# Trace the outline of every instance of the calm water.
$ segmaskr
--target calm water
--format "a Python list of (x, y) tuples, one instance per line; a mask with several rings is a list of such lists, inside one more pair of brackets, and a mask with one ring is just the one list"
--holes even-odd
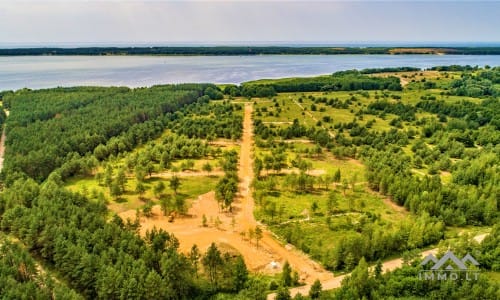
[(236, 83), (263, 78), (274, 78), (326, 74), (341, 70), (386, 67), (409, 66), (424, 68), (440, 65), (459, 64), (500, 66), (500, 56), (485, 56), (396, 55), (335, 55), (329, 56), (319, 55), (317, 56), (208, 56), (174, 57), (130, 56), (62, 56), (0, 57), (0, 90), (18, 89), (23, 87), (40, 88), (63, 86), (95, 85), (104, 86), (127, 86), (134, 87), (168, 83), (195, 82)]

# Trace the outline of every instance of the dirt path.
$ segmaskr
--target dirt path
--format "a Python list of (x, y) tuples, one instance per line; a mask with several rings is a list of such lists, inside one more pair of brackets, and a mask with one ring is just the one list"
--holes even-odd
[[(253, 177), (253, 162), (252, 155), (253, 137), (251, 113), (253, 109), (251, 105), (245, 105), (245, 111), (243, 137), (241, 146), (239, 174), (240, 182), (241, 214), (239, 214), (239, 223), (248, 230), (258, 225), (253, 215), (254, 207), (254, 202), (250, 188), (250, 184)], [(281, 258), (278, 262), (282, 263), (288, 260), (293, 269), (297, 270), (301, 279), (308, 283), (312, 283), (315, 279), (326, 280), (333, 278), (333, 274), (325, 270), (318, 264), (301, 252), (290, 246), (286, 247), (276, 240), (271, 232), (261, 225), (264, 232), (261, 242), (263, 248), (277, 258)]]
[[(350, 274), (346, 274), (321, 282), (323, 290), (328, 290), (338, 288), (341, 286), (341, 283), (345, 276)], [(402, 266), (403, 262), (402, 258), (398, 258), (391, 260), (387, 261), (382, 264), (382, 272), (384, 273), (393, 270)], [(306, 296), (309, 292), (311, 285), (312, 284), (308, 284), (303, 286), (290, 289), (290, 293), (292, 297), (299, 293)], [(431, 254), (435, 255), (439, 251), (438, 247), (433, 249), (427, 250), (420, 253), (422, 258), (426, 257), (427, 255)], [(481, 234), (474, 237), (474, 240), (481, 243), (488, 234)], [(268, 295), (267, 299), (272, 300), (276, 297), (274, 293)]]

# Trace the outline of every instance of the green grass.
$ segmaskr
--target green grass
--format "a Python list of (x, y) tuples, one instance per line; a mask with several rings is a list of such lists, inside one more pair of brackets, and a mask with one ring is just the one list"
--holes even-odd
[[(101, 185), (92, 177), (76, 177), (69, 180), (66, 184), (66, 188), (73, 191), (93, 194), (93, 190), (98, 193), (102, 192), (114, 210), (122, 211), (144, 207), (145, 201), (141, 199), (140, 195), (134, 191), (138, 181), (132, 177), (128, 177), (125, 193), (116, 198), (111, 196), (107, 187)], [(180, 197), (184, 199), (194, 199), (198, 196), (214, 189), (219, 178), (216, 176), (194, 176), (192, 177), (181, 177), (181, 186), (177, 192)], [(164, 193), (171, 194), (175, 193), (170, 189), (168, 179), (153, 176), (145, 179), (144, 184), (146, 188), (146, 192), (142, 196), (142, 199), (149, 199), (155, 202), (156, 198), (153, 193), (152, 189), (155, 183), (162, 180), (165, 184), (166, 188)]]

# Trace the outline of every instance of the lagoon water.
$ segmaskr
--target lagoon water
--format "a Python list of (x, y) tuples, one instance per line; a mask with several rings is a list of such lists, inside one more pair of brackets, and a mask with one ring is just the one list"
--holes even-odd
[(336, 71), (354, 69), (409, 66), (423, 68), (428, 68), (433, 66), (459, 64), (459, 65), (500, 66), (500, 55), (353, 55), (264, 55), (262, 56), (16, 56), (0, 57), (0, 90), (14, 90), (26, 87), (31, 88), (45, 88), (61, 86), (80, 86), (84, 85), (107, 86), (128, 86), (132, 87), (149, 86), (157, 84), (191, 82), (236, 83), (257, 79), (302, 76), (309, 76), (332, 73)]

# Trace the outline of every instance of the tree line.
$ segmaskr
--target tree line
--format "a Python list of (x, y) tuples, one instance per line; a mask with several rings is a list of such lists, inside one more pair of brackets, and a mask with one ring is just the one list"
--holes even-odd
[(323, 47), (319, 46), (313, 47), (268, 46), (209, 46), (173, 47), (94, 47), (60, 48), (49, 47), (39, 48), (22, 48), (0, 49), (0, 56), (41, 55), (239, 55), (324, 55), (347, 54), (392, 54), (394, 49), (403, 50), (405, 54), (422, 54), (421, 49), (425, 49), (430, 53), (437, 51), (444, 54), (471, 55), (491, 55), (500, 54), (500, 47), (448, 47), (444, 48), (432, 47)]
[[(259, 93), (271, 97), (276, 93), (289, 92), (304, 92), (327, 91), (346, 91), (369, 90), (385, 90), (398, 91), (402, 89), (399, 78), (393, 76), (387, 77), (373, 77), (363, 74), (356, 70), (335, 72), (331, 75), (324, 76), (297, 78), (288, 78), (272, 80), (260, 80), (243, 83), (240, 87), (239, 95), (250, 97), (256, 97)], [(227, 90), (228, 93), (234, 92), (234, 86)]]

